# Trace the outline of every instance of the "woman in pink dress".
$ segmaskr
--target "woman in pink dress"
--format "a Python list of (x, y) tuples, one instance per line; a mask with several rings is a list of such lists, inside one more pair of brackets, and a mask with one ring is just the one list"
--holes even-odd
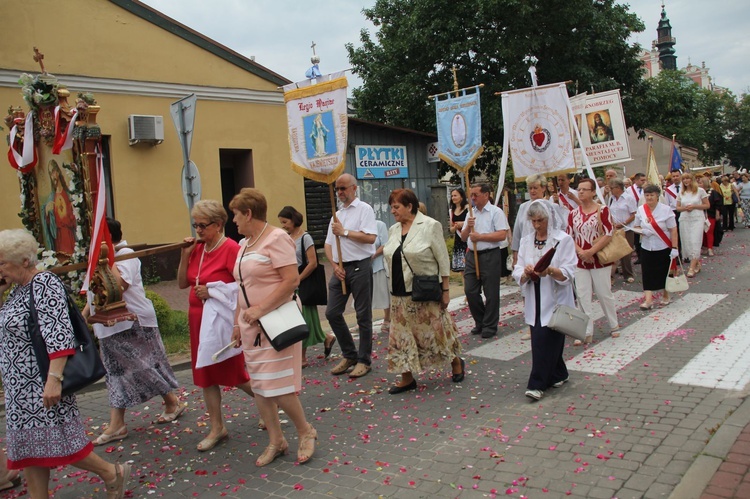
[(307, 421), (297, 393), (301, 390), (301, 363), (302, 343), (298, 342), (278, 352), (273, 348), (258, 324), (258, 319), (291, 300), (299, 281), (295, 243), (284, 230), (267, 225), (267, 201), (259, 190), (251, 188), (244, 188), (232, 200), (229, 205), (240, 233), (246, 236), (236, 261), (235, 276), (240, 286), (233, 339), (241, 343), (257, 406), (267, 426), (270, 443), (256, 461), (256, 466), (265, 466), (288, 451), (288, 444), (282, 432), (277, 407), (281, 408), (294, 423), (299, 437), (298, 460), (300, 464), (309, 461), (315, 451), (316, 431)]
[(228, 218), (225, 208), (216, 200), (203, 200), (196, 203), (192, 210), (193, 225), (200, 240), (190, 237), (184, 239), (194, 244), (182, 250), (178, 273), (178, 284), (181, 289), (190, 287), (188, 320), (189, 324), (192, 365), (194, 384), (202, 388), (211, 426), (208, 436), (198, 444), (197, 449), (202, 452), (211, 449), (228, 436), (221, 410), (221, 394), (220, 385), (237, 387), (252, 396), (249, 379), (241, 356), (235, 356), (224, 361), (197, 369), (196, 366), (204, 301), (209, 298), (207, 283), (220, 281), (227, 283), (234, 282), (233, 271), (239, 248), (238, 244), (224, 235), (224, 227)]

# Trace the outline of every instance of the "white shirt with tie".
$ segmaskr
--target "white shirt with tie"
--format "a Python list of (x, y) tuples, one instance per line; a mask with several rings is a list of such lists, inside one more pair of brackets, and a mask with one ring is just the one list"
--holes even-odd
[(677, 208), (677, 199), (680, 193), (680, 185), (678, 182), (677, 184), (673, 184), (669, 186), (665, 189), (665, 197), (666, 203), (674, 212)]

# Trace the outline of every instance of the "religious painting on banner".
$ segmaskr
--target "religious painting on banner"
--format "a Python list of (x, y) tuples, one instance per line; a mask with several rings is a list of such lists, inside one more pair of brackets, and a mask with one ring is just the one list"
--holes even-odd
[(347, 133), (348, 120), (347, 113), (347, 81), (342, 72), (317, 78), (315, 85), (308, 81), (291, 84), (284, 87), (284, 96), (287, 113), (291, 162), (293, 170), (307, 178), (321, 182), (330, 183), (344, 170), (346, 159)]
[(571, 123), (569, 116), (567, 92), (563, 83), (529, 88), (502, 94), (503, 118), (505, 130), (505, 141), (508, 145), (513, 162), (514, 176), (518, 182), (533, 174), (545, 174), (576, 172), (570, 131)]
[(440, 100), (440, 96), (435, 96), (438, 137), (438, 157), (460, 171), (465, 172), (471, 167), (484, 150), (481, 135), (481, 119), (480, 100), (478, 87), (472, 87), (477, 90), (469, 95), (465, 93), (467, 89), (463, 89), (463, 95), (456, 97), (450, 97), (448, 93), (448, 99)]
[[(577, 122), (583, 126), (579, 128), (583, 146), (591, 166), (604, 166), (631, 160), (627, 131), (623, 113), (619, 89), (586, 95), (582, 107), (578, 101), (573, 109)], [(571, 100), (571, 106), (579, 96)]]

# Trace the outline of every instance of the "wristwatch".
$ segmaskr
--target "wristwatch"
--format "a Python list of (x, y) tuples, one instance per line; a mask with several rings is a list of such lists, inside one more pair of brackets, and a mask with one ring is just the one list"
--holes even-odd
[(349, 230), (345, 230), (343, 234), (345, 238), (346, 236), (348, 239), (349, 235)]
[(48, 375), (53, 377), (59, 380), (60, 383), (62, 383), (64, 379), (64, 375), (49, 371), (48, 374)]

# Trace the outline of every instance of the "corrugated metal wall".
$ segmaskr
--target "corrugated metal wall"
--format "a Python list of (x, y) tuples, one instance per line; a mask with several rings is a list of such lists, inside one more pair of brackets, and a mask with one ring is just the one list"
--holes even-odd
[[(439, 163), (427, 163), (427, 144), (436, 141), (436, 137), (386, 127), (357, 120), (349, 120), (348, 143), (346, 172), (356, 176), (356, 167), (355, 146), (362, 145), (405, 146), (409, 173), (409, 179), (395, 179), (357, 180), (359, 198), (373, 207), (377, 219), (383, 221), (389, 227), (395, 222), (388, 207), (388, 198), (392, 190), (399, 188), (410, 188), (417, 194), (418, 198), (428, 206), (428, 212), (432, 214), (444, 210), (447, 214), (447, 208), (434, 206), (437, 202), (433, 197), (432, 187), (438, 184), (437, 176)], [(306, 215), (309, 231), (318, 246), (323, 244), (331, 214), (329, 186), (305, 179)]]

